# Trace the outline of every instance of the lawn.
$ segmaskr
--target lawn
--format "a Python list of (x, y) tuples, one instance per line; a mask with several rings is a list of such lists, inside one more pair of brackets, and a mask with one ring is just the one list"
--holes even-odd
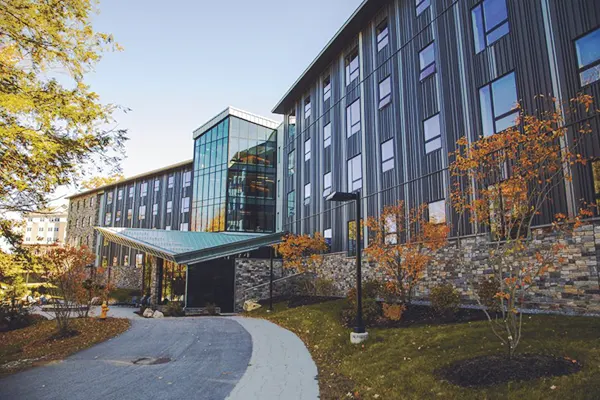
[(356, 346), (349, 343), (349, 330), (340, 324), (339, 314), (344, 302), (340, 300), (290, 309), (283, 303), (276, 304), (274, 313), (268, 315), (264, 308), (249, 314), (266, 318), (294, 332), (304, 341), (318, 367), (321, 399), (359, 398), (364, 399), (425, 399), (429, 398), (454, 399), (600, 399), (600, 318), (547, 315), (524, 316), (524, 336), (519, 353), (549, 354), (574, 359), (583, 364), (583, 370), (573, 375), (539, 379), (527, 382), (515, 382), (478, 389), (460, 387), (441, 380), (434, 375), (434, 370), (455, 361), (482, 355), (502, 354), (506, 352), (485, 321), (455, 324), (386, 329), (369, 329), (370, 339), (363, 345)]
[(39, 322), (28, 327), (7, 332), (0, 333), (0, 376), (16, 372), (34, 366), (62, 359), (72, 354), (125, 332), (130, 326), (129, 320), (112, 318), (103, 321), (91, 318), (82, 318), (72, 320), (72, 328), (80, 333), (69, 338), (59, 339), (52, 338), (56, 331), (56, 322), (48, 320)]

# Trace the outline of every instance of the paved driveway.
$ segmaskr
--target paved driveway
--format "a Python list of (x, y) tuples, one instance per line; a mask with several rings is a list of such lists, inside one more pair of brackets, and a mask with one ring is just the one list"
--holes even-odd
[[(0, 399), (26, 400), (31, 399), (83, 399), (87, 400), (100, 399), (201, 399), (214, 400), (226, 398), (246, 371), (252, 354), (252, 340), (250, 334), (238, 323), (231, 318), (198, 318), (156, 319), (133, 319), (130, 330), (118, 337), (76, 354), (61, 362), (28, 370), (0, 380)], [(152, 362), (152, 359), (170, 358), (165, 364), (145, 365), (134, 364), (133, 360), (151, 358), (140, 362)]]

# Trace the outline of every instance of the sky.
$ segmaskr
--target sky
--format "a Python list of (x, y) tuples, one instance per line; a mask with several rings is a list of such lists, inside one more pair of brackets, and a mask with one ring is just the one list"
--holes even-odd
[(127, 113), (116, 113), (118, 127), (127, 129), (130, 140), (126, 144), (127, 157), (121, 164), (126, 177), (192, 158), (192, 131), (229, 105), (280, 121), (282, 116), (271, 114), (272, 108), (363, 0), (306, 0), (298, 1), (274, 0), (187, 1), (181, 0), (100, 0), (100, 14), (93, 18), (94, 29), (112, 34), (125, 51), (105, 55), (87, 79), (87, 83), (100, 95), (102, 102), (117, 104), (132, 110)]

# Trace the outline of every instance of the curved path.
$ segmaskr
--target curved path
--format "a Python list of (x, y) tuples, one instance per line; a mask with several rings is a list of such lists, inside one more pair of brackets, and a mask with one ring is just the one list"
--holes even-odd
[[(195, 399), (218, 400), (227, 398), (232, 400), (245, 399), (318, 399), (318, 388), (316, 378), (317, 370), (302, 342), (294, 334), (266, 321), (239, 317), (228, 318), (214, 317), (147, 319), (132, 317), (132, 327), (122, 335), (71, 356), (63, 361), (32, 369), (0, 379), (0, 399), (86, 399)], [(147, 357), (150, 361), (162, 358), (170, 359), (166, 363), (147, 365), (133, 362)]]

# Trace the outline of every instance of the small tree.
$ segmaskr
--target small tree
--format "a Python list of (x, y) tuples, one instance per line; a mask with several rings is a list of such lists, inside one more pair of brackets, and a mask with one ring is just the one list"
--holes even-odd
[(427, 218), (427, 209), (425, 204), (407, 211), (403, 201), (399, 201), (397, 204), (385, 207), (379, 218), (371, 217), (367, 221), (371, 239), (368, 246), (364, 251), (368, 259), (378, 265), (378, 266), (388, 278), (388, 287), (393, 293), (398, 294), (404, 304), (410, 304), (414, 288), (422, 278), (424, 271), (433, 258), (435, 251), (446, 245), (449, 229), (447, 225)]
[[(284, 267), (295, 270), (300, 273), (318, 275), (321, 270), (324, 259), (323, 254), (328, 250), (328, 246), (323, 236), (318, 231), (311, 235), (298, 235), (290, 234), (286, 235), (281, 243), (274, 246), (277, 252), (281, 255), (284, 262)], [(315, 287), (312, 278), (305, 279), (306, 285), (305, 290), (309, 293), (315, 293)]]
[(85, 266), (94, 261), (94, 255), (85, 246), (77, 248), (75, 247), (58, 247), (50, 251), (47, 255), (47, 263), (46, 276), (49, 281), (56, 286), (59, 294), (62, 298), (64, 304), (55, 304), (52, 310), (54, 311), (59, 336), (65, 336), (70, 333), (69, 324), (73, 309), (81, 306), (78, 300), (87, 298), (88, 293), (83, 284), (87, 277), (86, 275)]
[[(582, 137), (590, 131), (586, 124), (578, 125), (570, 147), (564, 116), (552, 98), (551, 111), (533, 115), (522, 115), (516, 120), (516, 125), (494, 135), (470, 142), (464, 137), (457, 142), (457, 149), (450, 170), (455, 182), (452, 194), (452, 204), (462, 221), (468, 221), (474, 228), (482, 228), (488, 232), (489, 266), (492, 271), (492, 283), (499, 288), (495, 296), (501, 316), (493, 318), (488, 310), (483, 309), (495, 335), (507, 346), (509, 358), (513, 356), (520, 342), (522, 334), (522, 314), (519, 309), (536, 280), (550, 268), (559, 266), (562, 260), (558, 253), (565, 247), (564, 236), (580, 223), (580, 217), (592, 214), (586, 210), (581, 210), (580, 215), (569, 222), (564, 214), (556, 214), (551, 229), (556, 238), (553, 242), (536, 242), (532, 234), (533, 220), (552, 206), (552, 198), (562, 181), (571, 181), (570, 170), (578, 164), (585, 164), (585, 160), (576, 151)], [(592, 102), (591, 96), (582, 95), (572, 100), (573, 113), (590, 110)], [(474, 289), (478, 282), (470, 282)]]

